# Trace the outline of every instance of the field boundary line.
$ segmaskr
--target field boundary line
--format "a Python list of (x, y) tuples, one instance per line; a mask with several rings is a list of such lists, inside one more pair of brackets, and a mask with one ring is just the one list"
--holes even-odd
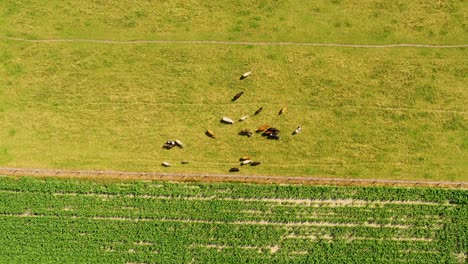
[[(460, 114), (464, 115), (468, 114), (468, 111), (461, 110), (443, 109), (416, 108), (406, 107), (379, 106), (365, 105), (343, 105), (341, 106), (324, 106), (315, 108), (314, 110), (346, 109), (357, 110), (362, 109), (366, 109), (386, 111), (395, 111), (418, 112), (434, 113), (451, 114)], [(128, 105), (139, 105), (162, 106), (183, 106), (192, 107), (197, 106), (204, 107), (208, 104), (204, 103), (183, 103), (161, 102), (150, 103), (146, 102), (87, 102), (82, 104), (76, 105), (63, 105), (58, 107), (66, 108), (81, 107), (84, 105)], [(232, 103), (227, 102), (225, 103), (210, 103), (210, 105), (215, 106), (232, 106)], [(255, 102), (248, 102), (246, 103), (238, 103), (238, 105), (253, 105), (257, 106), (259, 104)], [(311, 106), (308, 104), (290, 104), (290, 106)], [(263, 105), (277, 105), (277, 103), (263, 103)], [(88, 111), (94, 111), (93, 109)]]
[(327, 47), (337, 47), (360, 48), (397, 48), (402, 47), (425, 48), (464, 48), (468, 47), (468, 44), (454, 44), (446, 45), (424, 44), (399, 43), (395, 44), (353, 44), (331, 43), (296, 42), (277, 42), (233, 41), (202, 40), (117, 40), (95, 39), (64, 39), (60, 38), (54, 39), (30, 39), (15, 37), (10, 37), (2, 36), (3, 39), (26, 42), (41, 43), (68, 42), (94, 43), (113, 44), (206, 44), (229, 45), (243, 45), (266, 46), (304, 46)]
[(433, 181), (417, 180), (396, 180), (374, 179), (356, 179), (315, 177), (299, 176), (274, 176), (258, 175), (222, 174), (180, 173), (144, 172), (139, 172), (84, 170), (52, 169), (41, 169), (0, 167), (0, 175), (13, 176), (55, 177), (66, 178), (80, 178), (96, 180), (157, 180), (168, 181), (191, 182), (234, 182), (255, 183), (288, 184), (321, 185), (344, 186), (378, 186), (401, 187), (434, 187), (460, 189), (468, 189), (468, 182)]

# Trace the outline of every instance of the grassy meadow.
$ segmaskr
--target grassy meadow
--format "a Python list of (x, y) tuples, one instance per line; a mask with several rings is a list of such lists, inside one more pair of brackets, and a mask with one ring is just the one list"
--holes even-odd
[(137, 39), (206, 40), (261, 41), (325, 42), (352, 43), (416, 43), (439, 44), (464, 44), (468, 42), (468, 24), (467, 20), (468, 6), (465, 1), (455, 0), (431, 1), (409, 0), (316, 0), (312, 1), (292, 0), (257, 1), (249, 0), (231, 0), (209, 1), (196, 0), (146, 1), (74, 1), (52, 0), (47, 1), (27, 0), (22, 1), (4, 0), (0, 2), (0, 35), (13, 37), (38, 38), (73, 38), (116, 39), (120, 40)]
[(128, 182), (101, 183), (73, 180), (0, 177), (0, 217), (1, 247), (0, 262), (5, 263), (211, 263), (439, 263), (465, 263), (467, 256), (467, 190), (405, 188), (321, 187), (284, 185), (218, 184), (149, 182)]
[[(465, 44), (468, 40), (466, 17), (468, 6), (462, 1), (382, 1), (378, 0), (350, 1), (343, 0), (297, 1), (174, 1), (116, 2), (106, 1), (5, 1), (0, 1), (0, 166), (139, 171), (224, 173), (237, 164), (238, 157), (249, 155), (264, 164), (256, 167), (243, 166), (242, 174), (303, 175), (334, 177), (448, 180), (467, 180), (468, 163), (467, 100), (467, 49), (430, 49), (420, 48), (364, 49), (320, 47), (179, 44), (33, 43), (14, 41), (5, 37), (18, 37), (32, 39), (194, 40), (259, 41), (292, 41), (296, 42)], [(257, 135), (247, 139), (236, 134), (244, 128), (253, 130), (266, 123), (281, 130), (282, 140), (270, 141)], [(184, 149), (165, 150), (160, 147), (168, 139), (179, 139), (187, 145)], [(242, 123), (223, 125), (219, 121), (224, 115), (236, 120), (246, 114), (252, 117)], [(240, 82), (239, 75), (252, 68), (254, 74)], [(219, 136), (212, 140), (203, 134), (209, 128)], [(300, 124), (304, 132), (293, 137), (290, 133)], [(240, 91), (246, 92), (236, 103), (231, 98)], [(161, 168), (163, 160), (173, 164), (171, 168)], [(258, 107), (265, 107), (260, 115), (252, 116)], [(289, 110), (279, 117), (278, 110), (285, 106)], [(186, 165), (179, 164), (181, 160), (191, 161)]]
[[(264, 164), (256, 167), (243, 166), (241, 174), (302, 175), (337, 177), (448, 180), (467, 180), (468, 133), (467, 128), (467, 49), (440, 50), (416, 48), (374, 49), (330, 48), (287, 46), (239, 46), (172, 44), (162, 45), (140, 44), (125, 45), (72, 43), (26, 43), (4, 40), (0, 44), (0, 116), (0, 166), (141, 171), (225, 173), (236, 164), (240, 156), (249, 155)], [(277, 141), (268, 140), (257, 134), (249, 139), (236, 134), (244, 128), (253, 130), (266, 123), (281, 130), (282, 138)], [(186, 148), (166, 150), (161, 147), (167, 139), (179, 139), (186, 144)], [(227, 126), (219, 122), (224, 115), (236, 120), (245, 115), (251, 115), (246, 121)], [(239, 75), (252, 68), (252, 76), (240, 82)], [(217, 139), (208, 138), (204, 133), (208, 128), (218, 135)], [(230, 102), (231, 98), (240, 91), (246, 92), (237, 102)], [(293, 137), (290, 133), (300, 124), (304, 132)], [(286, 105), (289, 111), (278, 117), (278, 110)], [(174, 164), (172, 168), (163, 168), (160, 164), (164, 161)], [(265, 109), (254, 117), (253, 112), (261, 106)], [(188, 160), (191, 164), (181, 165), (181, 160)]]

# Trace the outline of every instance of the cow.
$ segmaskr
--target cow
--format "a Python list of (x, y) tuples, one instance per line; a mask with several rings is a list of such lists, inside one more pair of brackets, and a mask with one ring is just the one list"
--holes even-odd
[(249, 160), (252, 158), (249, 156), (244, 156), (240, 158), (239, 161), (242, 161)]
[(183, 143), (179, 140), (175, 140), (174, 142), (176, 143), (174, 144), (181, 148), (185, 147), (184, 146)]
[(242, 80), (248, 77), (252, 74), (252, 70), (251, 70), (247, 72), (245, 72), (245, 73), (241, 75), (240, 80)]
[(272, 134), (267, 136), (268, 139), (272, 139), (279, 140), (280, 138), (279, 134)]
[(286, 112), (287, 108), (288, 107), (284, 107), (282, 108), (281, 108), (278, 114), (279, 115), (280, 115), (285, 112)]
[(176, 142), (171, 140), (168, 140), (163, 146), (163, 148), (169, 149), (173, 148), (176, 144)]
[(267, 129), (268, 127), (269, 129), (269, 125), (265, 124), (266, 125), (263, 125), (257, 128), (256, 132), (258, 133), (263, 131)]
[(204, 133), (209, 137), (213, 138), (217, 138), (216, 137), (215, 133), (210, 130), (208, 130)]
[(294, 132), (292, 134), (294, 135), (300, 133), (302, 131), (302, 127), (300, 126), (298, 126)]
[(260, 107), (259, 109), (255, 111), (254, 115), (258, 115), (261, 111), (262, 113), (263, 108), (264, 107)]
[(241, 131), (237, 134), (244, 136), (251, 137), (253, 133), (247, 129), (245, 129)]
[(222, 123), (229, 124), (234, 124), (234, 122), (231, 118), (225, 117), (223, 117), (220, 122)]
[(162, 164), (162, 166), (166, 167), (170, 167), (171, 166), (168, 162), (164, 161)]
[(245, 165), (250, 164), (252, 161), (249, 159), (241, 161), (240, 165), (242, 166)]
[(249, 116), (244, 116), (240, 118), (239, 121), (243, 121), (247, 119)]
[(279, 134), (280, 131), (277, 129), (273, 127), (268, 128), (263, 134), (262, 132), (262, 136), (270, 136)]
[(242, 91), (240, 92), (234, 96), (234, 97), (230, 100), (234, 102), (235, 101), (240, 97), (242, 96), (244, 92)]
[(252, 166), (256, 166), (261, 164), (263, 162), (256, 161), (255, 162), (251, 162), (250, 165)]
[(240, 171), (239, 168), (235, 167), (231, 168), (230, 168), (229, 172), (239, 172)]

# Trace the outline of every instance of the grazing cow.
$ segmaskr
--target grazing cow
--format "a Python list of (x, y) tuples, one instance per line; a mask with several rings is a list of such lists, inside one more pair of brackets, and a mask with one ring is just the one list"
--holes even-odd
[(222, 123), (229, 124), (234, 124), (234, 121), (231, 119), (227, 117), (223, 117), (221, 120)]
[(254, 115), (258, 115), (263, 109), (263, 107), (260, 107), (259, 109), (255, 111)]
[(241, 75), (240, 80), (242, 80), (248, 77), (252, 74), (252, 70), (250, 71), (249, 71)]
[(240, 158), (239, 161), (242, 161), (249, 160), (252, 158), (249, 156), (244, 156)]
[(278, 114), (280, 115), (285, 112), (286, 112), (287, 108), (288, 107), (285, 107), (281, 108)]
[(181, 164), (189, 164), (189, 161), (181, 161)]
[(173, 148), (176, 144), (175, 141), (169, 140), (163, 145), (163, 148), (169, 149)]
[(171, 166), (168, 162), (164, 161), (162, 164), (162, 166), (166, 167), (170, 167)]
[(300, 133), (302, 131), (302, 127), (300, 126), (298, 126), (294, 132), (292, 134), (294, 135)]
[(249, 116), (244, 116), (240, 118), (239, 121), (243, 121), (247, 119)]
[(256, 166), (261, 164), (262, 162), (261, 162), (256, 161), (249, 164), (252, 166)]
[(210, 130), (208, 130), (204, 133), (209, 137), (213, 138), (217, 138), (216, 137), (215, 133)]
[(242, 91), (240, 92), (233, 97), (231, 101), (235, 102), (233, 101), (235, 101), (240, 97), (241, 97), (244, 92)]
[(258, 133), (263, 131), (267, 129), (268, 127), (269, 129), (269, 125), (265, 124), (266, 125), (263, 125), (257, 128), (256, 132)]
[(241, 161), (241, 165), (240, 163), (241, 166), (249, 164), (252, 162), (250, 159), (245, 160)]
[(267, 136), (268, 139), (272, 139), (279, 140), (280, 138), (279, 134), (272, 134)]
[(183, 143), (179, 140), (175, 140), (175, 145), (176, 145), (181, 148), (183, 148), (184, 147)]
[(239, 135), (250, 137), (251, 137), (253, 133), (247, 129), (245, 129), (241, 131), (240, 130)]
[(240, 171), (239, 168), (235, 167), (231, 168), (230, 168), (229, 172), (239, 172)]
[(280, 131), (277, 129), (273, 127), (268, 128), (263, 134), (262, 132), (262, 136), (268, 136), (275, 135), (279, 134)]

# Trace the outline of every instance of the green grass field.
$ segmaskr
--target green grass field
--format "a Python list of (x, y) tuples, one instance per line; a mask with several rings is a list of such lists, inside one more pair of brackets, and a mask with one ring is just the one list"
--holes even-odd
[(432, 2), (413, 0), (394, 0), (390, 1), (378, 0), (319, 0), (315, 1), (283, 0), (267, 1), (237, 0), (204, 1), (196, 0), (150, 1), (121, 1), (117, 3), (113, 1), (67, 1), (59, 0), (41, 1), (33, 0), (25, 1), (3, 0), (0, 4), (0, 34), (9, 36), (33, 38), (85, 38), (108, 39), (180, 39), (223, 40), (325, 42), (352, 43), (409, 43), (464, 44), (468, 42), (468, 26), (466, 17), (468, 6), (465, 1), (449, 0)]
[[(77, 169), (224, 173), (237, 164), (238, 157), (249, 155), (264, 164), (257, 167), (243, 167), (241, 174), (303, 175), (331, 177), (447, 180), (467, 180), (468, 169), (467, 90), (467, 49), (386, 48), (374, 49), (292, 46), (272, 46), (193, 44), (120, 44), (98, 43), (34, 43), (15, 41), (4, 37), (130, 40), (135, 39), (172, 40), (285, 41), (333, 43), (401, 43), (466, 44), (468, 39), (465, 15), (468, 7), (463, 1), (441, 1), (437, 3), (424, 3), (420, 1), (349, 1), (341, 0), (319, 1), (270, 1), (260, 4), (253, 1), (156, 1), (116, 4), (106, 1), (0, 1), (0, 166)], [(245, 128), (254, 130), (265, 123), (282, 130), (282, 140), (269, 141), (257, 135), (251, 138), (240, 137), (236, 133)], [(231, 126), (219, 124), (223, 115), (236, 119), (251, 114), (260, 107), (264, 107), (262, 114)], [(162, 145), (168, 139), (181, 139), (186, 145), (185, 149), (162, 150)], [(239, 81), (239, 75), (252, 68), (254, 73), (247, 80)], [(213, 130), (219, 137), (211, 140), (203, 134), (208, 129)], [(229, 100), (241, 90), (246, 93), (234, 104)], [(292, 137), (291, 132), (300, 124), (304, 133)], [(164, 160), (176, 165), (169, 169), (159, 166)], [(276, 114), (285, 105), (289, 111), (281, 116)], [(179, 165), (182, 160), (191, 161), (187, 166)]]
[[(2, 41), (0, 55), (3, 61), (0, 100), (2, 119), (0, 126), (0, 165), (5, 166), (152, 171), (225, 173), (229, 168), (238, 164), (238, 158), (247, 155), (264, 162), (260, 167), (242, 169), (244, 174), (308, 175), (373, 178), (466, 180), (468, 141), (466, 117), (468, 96), (466, 85), (466, 49), (436, 50), (406, 48), (373, 50), (340, 48), (286, 47), (256, 47), (204, 45), (129, 45), (50, 43), (37, 44)], [(262, 124), (269, 124), (282, 130), (283, 138), (278, 141), (270, 141), (258, 135), (248, 138), (236, 135), (243, 128), (255, 129)], [(187, 146), (183, 149), (166, 150), (161, 147), (167, 139), (181, 139)], [(245, 122), (232, 125), (219, 124), (222, 116), (229, 116), (236, 120), (244, 115), (252, 115)], [(253, 67), (255, 73), (246, 80), (238, 81), (240, 74)], [(217, 139), (210, 139), (203, 134), (209, 128), (219, 135)], [(297, 125), (303, 125), (303, 134), (290, 135)], [(159, 166), (163, 160), (178, 165), (168, 169)], [(229, 100), (240, 91), (246, 91), (234, 104)], [(289, 108), (285, 114), (278, 116), (278, 111), (283, 105)], [(264, 111), (257, 116), (252, 116), (254, 111), (263, 105)], [(180, 160), (188, 160), (192, 163), (181, 167)]]
[(468, 194), (466, 190), (428, 189), (406, 188), (320, 187), (261, 185), (178, 183), (156, 182), (127, 182), (101, 183), (71, 180), (0, 177), (0, 217), (1, 247), (0, 262), (5, 263), (426, 263), (466, 263), (468, 230), (467, 219)]

